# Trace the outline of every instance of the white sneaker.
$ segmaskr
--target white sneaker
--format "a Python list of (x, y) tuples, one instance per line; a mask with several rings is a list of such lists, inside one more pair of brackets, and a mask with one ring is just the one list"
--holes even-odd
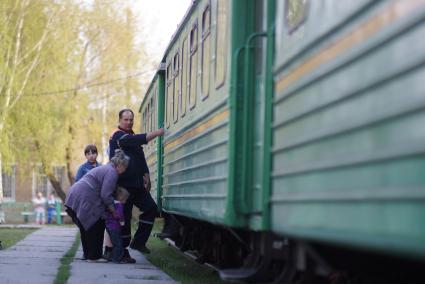
[(109, 261), (103, 258), (98, 258), (100, 259), (91, 260), (93, 259), (87, 259), (86, 262), (91, 263), (106, 263)]

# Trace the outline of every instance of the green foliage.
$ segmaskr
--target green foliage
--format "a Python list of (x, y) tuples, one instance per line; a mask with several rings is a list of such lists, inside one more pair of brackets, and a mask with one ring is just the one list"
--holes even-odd
[(116, 127), (118, 111), (126, 106), (137, 110), (141, 96), (141, 76), (132, 76), (152, 69), (151, 65), (147, 64), (143, 46), (135, 42), (139, 32), (136, 18), (132, 13), (129, 1), (104, 1), (96, 0), (89, 4), (76, 0), (53, 1), (47, 0), (32, 1), (28, 0), (1, 0), (0, 5), (0, 157), (3, 165), (13, 162), (42, 163), (46, 173), (52, 172), (52, 166), (65, 163), (71, 171), (76, 172), (72, 166), (83, 160), (82, 150), (87, 143), (96, 143), (101, 153), (105, 150), (110, 132)]
[(59, 266), (58, 270), (54, 283), (55, 284), (67, 283), (67, 281), (69, 278), (71, 274), (71, 264), (73, 261), (76, 253), (80, 244), (80, 234), (79, 232), (76, 236), (73, 244), (66, 254), (62, 257), (60, 261), (61, 265)]
[[(150, 237), (146, 246), (153, 250), (151, 254), (145, 255), (148, 260), (153, 264), (168, 274), (174, 279), (184, 284), (209, 283), (230, 283), (220, 279), (218, 275), (215, 271), (184, 256), (183, 253), (171, 247), (164, 241), (154, 237)], [(162, 229), (163, 223), (163, 219), (156, 219), (153, 231), (159, 233)], [(132, 231), (136, 230), (136, 226), (133, 226)]]
[(11, 229), (5, 228), (0, 228), (0, 239), (2, 243), (3, 249), (9, 248), (26, 237), (26, 236), (35, 231), (35, 229), (19, 229), (15, 228)]

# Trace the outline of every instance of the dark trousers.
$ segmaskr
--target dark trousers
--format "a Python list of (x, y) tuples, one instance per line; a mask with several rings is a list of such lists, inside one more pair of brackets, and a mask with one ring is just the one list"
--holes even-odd
[(113, 246), (112, 251), (112, 261), (114, 262), (118, 262), (122, 259), (124, 252), (122, 244), (121, 231), (120, 229), (108, 229), (107, 227), (107, 231), (111, 240)]
[(67, 214), (71, 217), (73, 221), (78, 227), (80, 231), (81, 242), (83, 248), (84, 258), (93, 260), (98, 259), (102, 257), (103, 233), (105, 229), (105, 223), (103, 219), (99, 218), (99, 220), (86, 231), (83, 226), (77, 217), (76, 213), (70, 208), (66, 209)]
[(140, 246), (145, 245), (151, 233), (155, 218), (157, 215), (157, 206), (150, 194), (143, 188), (127, 188), (130, 195), (127, 201), (124, 206), (124, 212), (125, 224), (122, 228), (122, 233), (123, 247), (129, 246), (131, 239), (131, 221), (133, 205), (137, 207), (142, 213), (139, 217), (139, 222), (138, 227), (134, 236), (133, 242), (136, 246)]

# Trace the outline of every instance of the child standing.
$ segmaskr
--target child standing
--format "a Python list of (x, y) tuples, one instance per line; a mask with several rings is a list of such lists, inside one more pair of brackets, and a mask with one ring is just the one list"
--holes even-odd
[(76, 178), (75, 181), (76, 182), (80, 179), (88, 172), (92, 169), (101, 165), (101, 164), (97, 162), (98, 151), (96, 146), (91, 144), (85, 147), (84, 153), (87, 160), (87, 162), (86, 162), (80, 166), (77, 172)]
[(116, 212), (115, 216), (108, 212), (105, 224), (106, 224), (106, 229), (108, 233), (111, 240), (113, 246), (110, 260), (111, 260), (115, 263), (132, 263), (125, 258), (123, 260), (124, 251), (123, 244), (122, 246), (121, 228), (124, 224), (124, 205), (128, 198), (129, 194), (127, 190), (121, 187), (117, 187), (116, 191), (114, 193), (114, 203)]
[(51, 193), (48, 198), (47, 203), (48, 224), (51, 224), (52, 222), (52, 218), (55, 214), (56, 216), (56, 202), (57, 202), (55, 197), (54, 194)]
[[(5, 214), (3, 210), (2, 211), (2, 206), (3, 198), (0, 194), (0, 224), (5, 222)], [(0, 244), (0, 248), (1, 250), (1, 246)]]
[(36, 223), (42, 225), (40, 224), (45, 224), (45, 210), (46, 200), (41, 192), (38, 192), (36, 198), (33, 199), (34, 210), (36, 217)]

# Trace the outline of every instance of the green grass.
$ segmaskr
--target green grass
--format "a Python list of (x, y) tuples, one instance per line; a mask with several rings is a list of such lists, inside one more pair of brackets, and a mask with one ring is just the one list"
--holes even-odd
[(74, 259), (76, 252), (78, 249), (80, 241), (80, 234), (78, 233), (75, 238), (75, 240), (73, 244), (66, 254), (62, 257), (60, 261), (61, 265), (59, 266), (58, 270), (54, 284), (61, 284), (66, 283), (70, 276), (70, 271), (71, 267), (70, 265)]
[(11, 229), (7, 228), (0, 228), (0, 240), (3, 247), (3, 249), (9, 248), (19, 241), (23, 239), (28, 235), (36, 230), (37, 229), (25, 229), (15, 228)]
[[(183, 284), (196, 284), (201, 283), (205, 284), (220, 283), (230, 283), (221, 280), (215, 271), (188, 258), (165, 242), (155, 237), (150, 237), (148, 241), (147, 246), (152, 250), (151, 254), (145, 255), (150, 262), (162, 270), (175, 280), (180, 282)], [(163, 219), (157, 219), (152, 233), (161, 231), (163, 224)], [(136, 231), (134, 227), (132, 231)]]

